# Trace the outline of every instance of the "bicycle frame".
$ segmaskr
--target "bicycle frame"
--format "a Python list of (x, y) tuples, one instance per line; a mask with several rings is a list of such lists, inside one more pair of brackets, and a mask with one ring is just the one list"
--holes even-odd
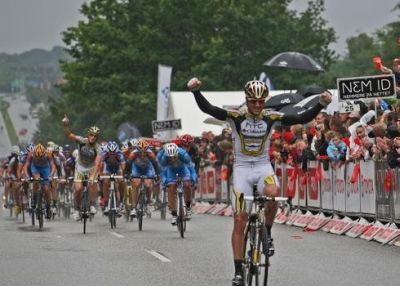
[[(287, 198), (279, 197), (271, 197), (259, 196), (257, 190), (256, 184), (253, 188), (253, 196), (244, 196), (243, 199), (253, 202), (253, 210), (249, 215), (248, 223), (247, 223), (245, 231), (244, 260), (244, 268), (245, 280), (247, 281), (247, 285), (252, 285), (253, 281), (253, 277), (256, 286), (260, 285), (260, 275), (261, 273), (260, 268), (264, 268), (264, 277), (261, 285), (266, 286), (268, 281), (269, 259), (269, 252), (267, 228), (265, 227), (264, 214), (265, 203), (272, 201), (287, 201)], [(262, 260), (262, 255), (264, 255), (264, 260)]]

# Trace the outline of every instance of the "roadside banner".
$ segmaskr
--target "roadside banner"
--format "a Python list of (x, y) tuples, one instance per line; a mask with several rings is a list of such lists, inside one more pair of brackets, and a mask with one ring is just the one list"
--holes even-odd
[(376, 215), (376, 192), (375, 185), (376, 187), (375, 168), (375, 162), (371, 160), (367, 161), (360, 161), (360, 178), (361, 200), (361, 213), (365, 214)]
[(345, 166), (344, 164), (340, 166), (337, 166), (333, 171), (333, 190), (334, 206), (334, 210), (342, 212), (345, 212), (346, 201), (345, 186)]
[(346, 208), (345, 206), (346, 213), (355, 213), (359, 214), (361, 211), (361, 198), (359, 173), (360, 169), (359, 165), (352, 162), (348, 162), (346, 169), (346, 202), (345, 200)]
[[(158, 77), (157, 100), (157, 121), (165, 121), (168, 117), (168, 110), (170, 94), (170, 85), (171, 81), (172, 67), (159, 64), (158, 67)], [(166, 140), (169, 133), (161, 131), (156, 133), (157, 138), (161, 140)]]

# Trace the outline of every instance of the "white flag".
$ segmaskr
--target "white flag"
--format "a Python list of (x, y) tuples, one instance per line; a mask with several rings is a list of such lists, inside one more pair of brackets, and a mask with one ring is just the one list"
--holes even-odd
[(170, 90), (171, 75), (172, 71), (172, 67), (162, 65), (158, 65), (158, 89), (157, 96), (158, 94), (157, 101), (157, 121), (159, 121), (166, 120), (168, 115), (168, 109)]

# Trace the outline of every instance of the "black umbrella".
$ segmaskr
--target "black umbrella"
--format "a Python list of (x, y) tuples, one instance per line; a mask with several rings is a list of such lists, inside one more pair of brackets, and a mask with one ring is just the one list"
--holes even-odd
[(279, 111), (284, 113), (287, 114), (294, 114), (298, 115), (301, 114), (315, 106), (319, 101), (319, 94), (317, 94), (304, 99), (298, 103), (292, 105), (288, 105), (279, 110)]
[(297, 92), (299, 94), (303, 96), (304, 97), (308, 97), (312, 95), (319, 94), (320, 94), (325, 91), (326, 91), (326, 88), (321, 87), (317, 85), (307, 85), (309, 86), (304, 86), (298, 89)]
[(264, 65), (274, 67), (281, 67), (285, 68), (298, 69), (312, 71), (324, 71), (322, 67), (313, 59), (309, 56), (298, 52), (283, 52), (273, 57), (264, 63)]
[(303, 100), (305, 98), (304, 97), (296, 93), (283, 93), (271, 97), (267, 100), (264, 107), (266, 108), (279, 110), (280, 109), (287, 105), (295, 104)]

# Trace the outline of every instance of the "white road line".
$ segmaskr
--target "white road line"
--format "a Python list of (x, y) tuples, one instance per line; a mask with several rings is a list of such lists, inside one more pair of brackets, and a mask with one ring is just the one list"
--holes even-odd
[(146, 250), (148, 253), (152, 255), (158, 259), (163, 262), (171, 262), (171, 260), (159, 253), (153, 250)]
[(109, 233), (112, 235), (113, 235), (119, 238), (124, 238), (124, 236), (118, 233), (110, 231)]

